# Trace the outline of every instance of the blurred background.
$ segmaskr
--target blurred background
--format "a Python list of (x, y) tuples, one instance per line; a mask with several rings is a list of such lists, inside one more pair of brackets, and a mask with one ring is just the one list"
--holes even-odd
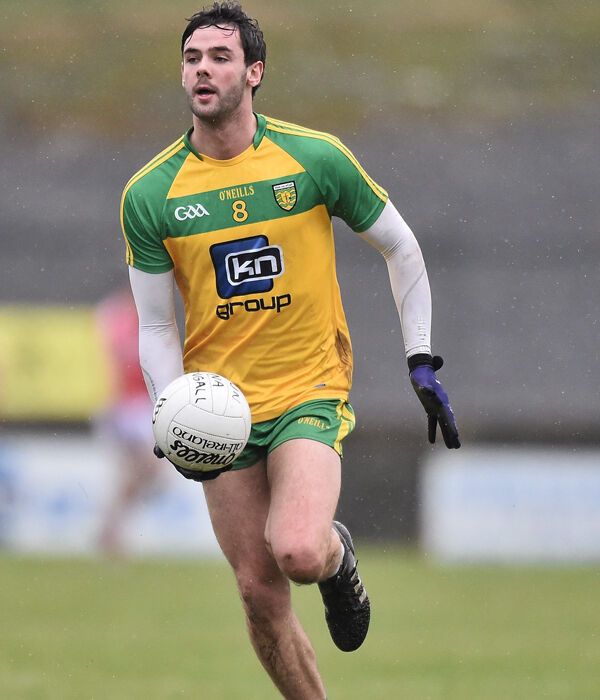
[[(439, 375), (452, 400), (464, 447), (455, 454), (426, 442), (426, 418), (408, 380), (400, 328), (382, 257), (338, 221), (335, 226), (339, 278), (355, 350), (353, 402), (359, 425), (347, 441), (340, 517), (359, 538), (415, 544), (440, 559), (600, 560), (599, 215), (598, 67), (600, 63), (600, 5), (592, 0), (426, 0), (347, 2), (247, 0), (245, 10), (260, 19), (268, 48), (265, 80), (255, 99), (256, 111), (338, 135), (388, 193), (419, 238), (427, 263), (434, 301), (433, 348), (446, 359)], [(98, 320), (98, 304), (123, 286), (127, 276), (119, 217), (120, 194), (129, 176), (187, 129), (190, 120), (179, 78), (179, 42), (186, 20), (197, 8), (188, 2), (149, 0), (32, 0), (21, 3), (1, 2), (2, 36), (0, 140), (0, 184), (2, 255), (0, 291), (0, 543), (16, 551), (93, 552), (103, 547), (102, 524), (117, 498), (134, 503), (120, 545), (127, 552), (216, 553), (200, 492), (168, 471), (153, 477), (144, 494), (122, 494), (119, 478), (124, 441), (102, 431), (116, 398), (110, 359)], [(195, 535), (182, 543), (181, 528)]]

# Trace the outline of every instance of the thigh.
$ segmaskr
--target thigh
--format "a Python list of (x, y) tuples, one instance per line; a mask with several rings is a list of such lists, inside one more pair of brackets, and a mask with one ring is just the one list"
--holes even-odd
[(224, 554), (235, 571), (255, 565), (260, 568), (270, 569), (275, 566), (267, 550), (264, 536), (270, 501), (269, 487), (264, 462), (259, 462), (252, 467), (238, 471), (227, 472), (213, 480), (204, 482), (203, 486), (211, 521), (215, 535)]
[(294, 439), (281, 444), (268, 455), (267, 470), (271, 493), (271, 502), (266, 525), (266, 536), (271, 545), (276, 542), (287, 543), (291, 539), (308, 543), (322, 542), (325, 550), (329, 545), (331, 526), (339, 498), (341, 483), (341, 460), (336, 451), (324, 443), (308, 439)]

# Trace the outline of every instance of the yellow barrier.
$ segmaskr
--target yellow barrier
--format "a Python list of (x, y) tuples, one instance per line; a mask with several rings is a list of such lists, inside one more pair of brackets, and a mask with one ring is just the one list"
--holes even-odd
[(90, 307), (0, 305), (0, 417), (4, 420), (85, 420), (95, 414), (107, 401), (109, 388), (108, 368), (94, 322), (94, 310)]

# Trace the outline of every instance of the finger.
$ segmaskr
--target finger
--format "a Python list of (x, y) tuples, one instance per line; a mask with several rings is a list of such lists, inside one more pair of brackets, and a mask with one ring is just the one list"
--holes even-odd
[(461, 446), (456, 425), (453, 414), (445, 409), (440, 412), (439, 419), (440, 427), (445, 444), (450, 449), (457, 449)]
[(437, 422), (438, 422), (437, 416), (429, 414), (428, 417), (428, 438), (430, 443), (435, 443), (436, 435)]
[(199, 482), (202, 482), (215, 479), (217, 477), (222, 473), (231, 470), (231, 465), (223, 468), (204, 472), (196, 470), (190, 470), (174, 465), (177, 471), (187, 479)]

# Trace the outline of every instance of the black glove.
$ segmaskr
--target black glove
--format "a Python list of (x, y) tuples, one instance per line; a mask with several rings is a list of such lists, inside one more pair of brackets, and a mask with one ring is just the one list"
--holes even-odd
[(428, 416), (428, 436), (430, 444), (435, 442), (437, 425), (439, 424), (445, 444), (449, 449), (461, 447), (455, 418), (446, 393), (436, 376), (435, 372), (443, 366), (443, 359), (439, 356), (433, 356), (426, 354), (417, 354), (408, 358), (408, 363), (412, 385)]
[[(176, 470), (186, 478), (192, 480), (199, 482), (215, 479), (218, 476), (224, 472), (228, 471), (233, 467), (231, 465), (218, 469), (207, 471), (190, 470), (180, 467), (167, 458), (167, 460), (174, 466)], [(157, 458), (165, 458), (165, 455), (158, 445), (155, 443), (153, 450), (154, 453)]]

